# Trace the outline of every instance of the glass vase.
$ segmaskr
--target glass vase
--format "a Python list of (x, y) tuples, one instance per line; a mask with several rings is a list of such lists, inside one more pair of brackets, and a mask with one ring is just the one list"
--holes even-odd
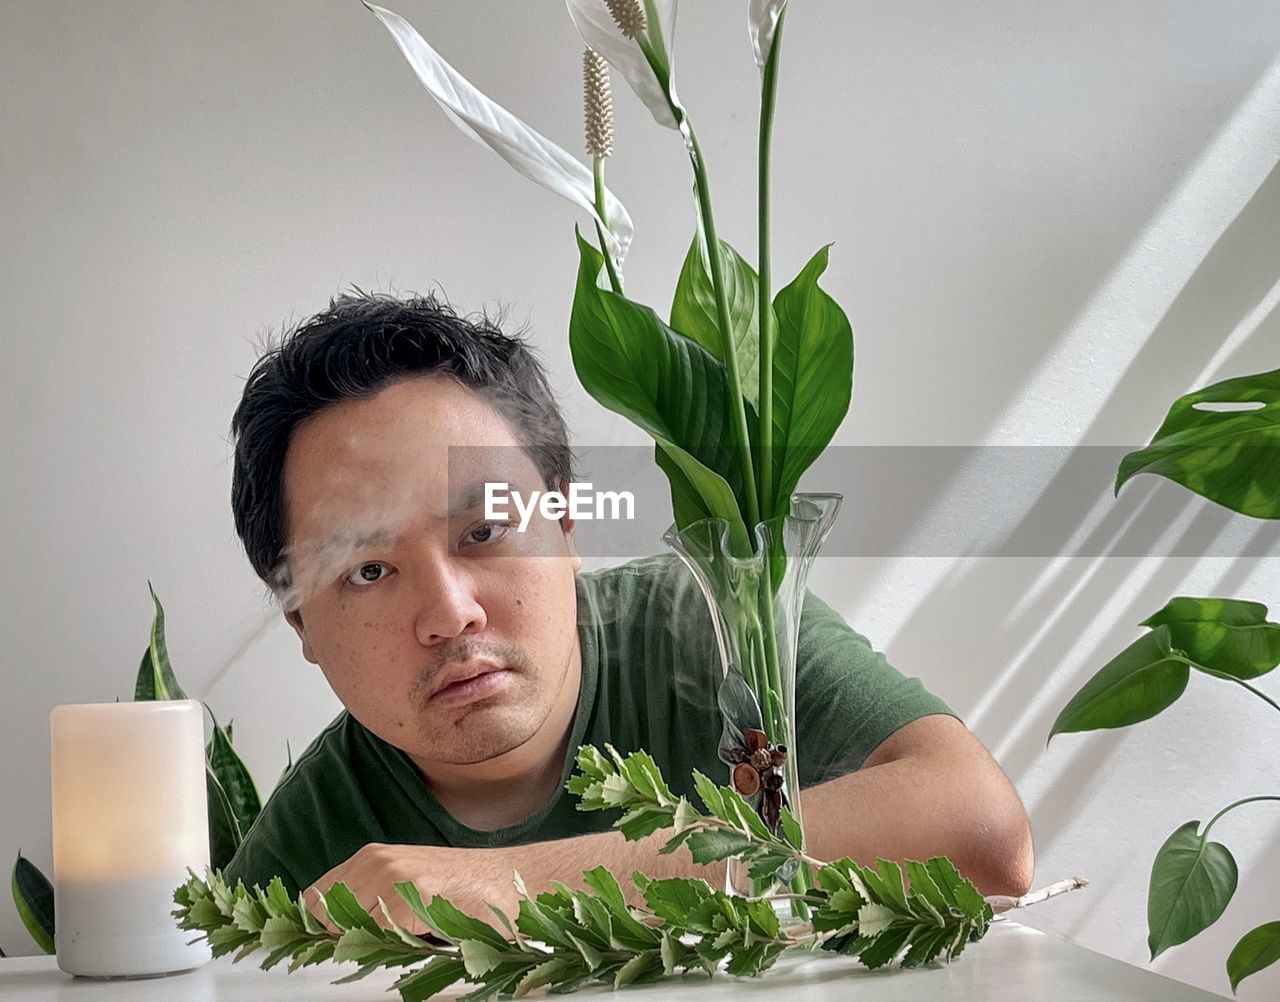
[[(710, 610), (720, 662), (719, 704), (722, 720), (719, 756), (729, 770), (728, 783), (740, 792), (773, 833), (779, 833), (784, 806), (804, 832), (799, 795), (798, 747), (803, 736), (796, 734), (796, 657), (799, 622), (810, 568), (836, 517), (843, 495), (831, 493), (798, 493), (791, 496), (789, 513), (757, 524), (754, 531), (755, 553), (746, 554), (734, 548), (726, 519), (704, 519), (679, 531), (673, 524), (662, 537), (692, 571)], [(794, 894), (805, 890), (806, 872), (793, 866), (764, 881), (752, 880), (744, 863), (730, 858), (726, 870), (726, 892), (747, 896), (771, 896), (782, 920), (803, 921), (808, 914)]]

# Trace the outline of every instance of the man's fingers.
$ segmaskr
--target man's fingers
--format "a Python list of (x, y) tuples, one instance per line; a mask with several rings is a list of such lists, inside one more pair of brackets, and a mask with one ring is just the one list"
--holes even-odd
[(314, 898), (314, 904), (307, 910), (331, 933), (338, 934), (340, 931), (330, 918), (323, 902), (322, 894), (318, 885), (314, 885), (303, 894), (304, 903), (308, 898)]

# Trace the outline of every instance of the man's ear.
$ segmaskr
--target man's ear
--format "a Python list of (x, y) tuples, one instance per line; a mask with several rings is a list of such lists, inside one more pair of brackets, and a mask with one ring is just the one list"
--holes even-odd
[(301, 642), (303, 656), (309, 662), (318, 666), (319, 662), (308, 640), (300, 611), (294, 610), (284, 612), (284, 617), (297, 634)]
[[(567, 508), (565, 513), (559, 521), (573, 569), (575, 574), (581, 570), (583, 561), (577, 549), (575, 536), (576, 522), (568, 513)], [(570, 485), (562, 477), (558, 477), (557, 481), (556, 490), (568, 497)]]

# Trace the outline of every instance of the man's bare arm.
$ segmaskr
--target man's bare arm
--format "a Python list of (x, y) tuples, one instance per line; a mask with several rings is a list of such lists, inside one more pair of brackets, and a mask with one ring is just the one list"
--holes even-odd
[[(1031, 885), (1033, 866), (1031, 835), (1025, 811), (1011, 784), (989, 754), (957, 719), (937, 714), (908, 724), (882, 743), (857, 772), (805, 790), (801, 796), (809, 854), (825, 861), (847, 856), (868, 865), (878, 857), (898, 860), (945, 855), (986, 894), (1022, 895)], [(511, 880), (517, 870), (531, 891), (546, 889), (555, 880), (580, 888), (582, 871), (602, 864), (617, 874), (626, 888), (628, 874), (639, 869), (651, 877), (698, 876), (718, 887), (723, 880), (723, 864), (699, 866), (682, 850), (668, 856), (658, 853), (672, 833), (663, 830), (633, 843), (616, 831), (524, 845), (486, 849), (462, 849), (422, 846), (368, 846), (316, 882), (322, 889), (341, 879), (369, 906), (380, 896), (399, 911), (392, 914), (408, 925), (414, 921), (391, 891), (394, 881), (414, 879), (425, 894), (440, 894), (472, 914), (487, 914), (486, 901), (514, 916), (518, 899)]]
[(900, 861), (945, 855), (985, 894), (1021, 895), (1031, 887), (1034, 865), (1032, 838), (1028, 818), (1017, 792), (989, 753), (959, 720), (945, 715), (930, 715), (906, 725), (879, 745), (857, 772), (803, 791), (802, 800), (808, 854), (827, 861), (846, 855), (867, 866), (878, 857)]

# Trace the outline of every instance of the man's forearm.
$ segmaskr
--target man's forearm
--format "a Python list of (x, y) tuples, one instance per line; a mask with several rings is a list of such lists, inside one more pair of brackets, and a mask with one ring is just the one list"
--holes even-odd
[(700, 877), (717, 887), (724, 885), (724, 864), (701, 865), (694, 863), (687, 849), (681, 848), (670, 854), (660, 854), (660, 850), (675, 833), (667, 828), (638, 840), (629, 841), (617, 830), (493, 850), (483, 850), (488, 857), (483, 864), (496, 869), (487, 874), (491, 880), (510, 879), (513, 866), (531, 892), (548, 889), (554, 880), (575, 888), (583, 888), (582, 872), (603, 865), (614, 873), (630, 899), (639, 904), (640, 898), (628, 877), (637, 870), (654, 879), (677, 877)]
[(1030, 886), (1033, 868), (1031, 833), (1019, 798), (1002, 772), (976, 740), (948, 749), (945, 754), (909, 755), (874, 764), (840, 778), (805, 790), (801, 796), (808, 854), (826, 861), (848, 856), (865, 865), (873, 865), (876, 858), (922, 860), (944, 854), (985, 894), (1022, 895)]

